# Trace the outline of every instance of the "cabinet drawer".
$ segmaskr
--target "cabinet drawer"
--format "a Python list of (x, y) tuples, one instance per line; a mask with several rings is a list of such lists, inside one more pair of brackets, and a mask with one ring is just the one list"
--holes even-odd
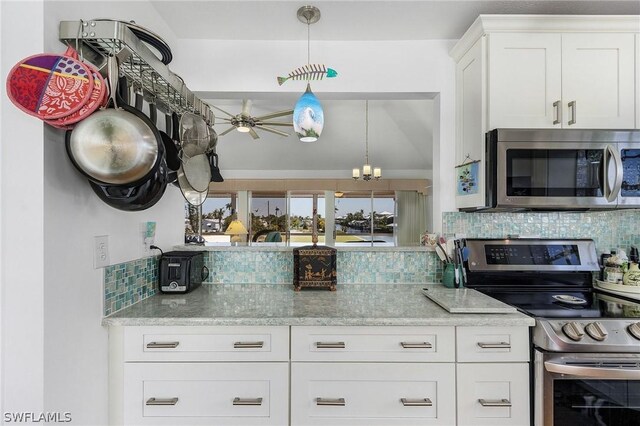
[(289, 332), (288, 327), (211, 327), (207, 326), (198, 327), (124, 327), (124, 361), (289, 361)]
[(346, 326), (344, 327), (292, 327), (291, 348), (291, 361), (358, 361), (433, 362), (454, 362), (454, 327), (411, 327), (407, 326), (369, 327)]
[(377, 363), (292, 363), (291, 372), (291, 426), (306, 425), (404, 425), (455, 425), (455, 368), (453, 363), (428, 364), (408, 363), (399, 364)]
[(519, 425), (526, 426), (530, 425), (529, 416), (529, 363), (497, 364), (457, 364), (457, 392), (458, 426), (482, 426)]
[(529, 334), (528, 327), (456, 327), (457, 357), (457, 362), (495, 362), (506, 361), (508, 362), (529, 361)]
[(288, 420), (288, 363), (127, 363), (124, 368), (124, 425), (131, 425), (245, 425), (285, 425)]

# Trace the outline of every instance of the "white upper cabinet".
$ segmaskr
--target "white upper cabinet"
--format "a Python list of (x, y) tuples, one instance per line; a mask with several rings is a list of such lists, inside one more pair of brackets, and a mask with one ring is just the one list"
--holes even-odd
[(635, 116), (634, 34), (580, 33), (498, 33), (489, 35), (489, 128), (556, 128), (629, 129), (634, 128)]
[(561, 83), (561, 46), (559, 34), (514, 33), (498, 33), (489, 35), (489, 125), (489, 129), (498, 128), (541, 128), (560, 127), (559, 115), (562, 94)]
[(563, 128), (616, 129), (634, 129), (635, 113), (634, 89), (635, 85), (634, 55), (634, 34), (579, 34), (562, 34), (562, 76)]

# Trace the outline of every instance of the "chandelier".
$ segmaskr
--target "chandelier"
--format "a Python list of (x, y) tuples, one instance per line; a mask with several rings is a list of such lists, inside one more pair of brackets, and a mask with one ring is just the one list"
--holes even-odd
[[(368, 130), (369, 126), (368, 111), (368, 99), (365, 103), (365, 119), (366, 123), (365, 138), (365, 163), (362, 167), (362, 178), (364, 181), (368, 181), (372, 179), (372, 177), (378, 181), (382, 176), (381, 168), (377, 167), (372, 168), (372, 167), (369, 161), (368, 140)], [(361, 174), (360, 168), (354, 168), (352, 171), (352, 176), (354, 180), (358, 180), (360, 178)]]

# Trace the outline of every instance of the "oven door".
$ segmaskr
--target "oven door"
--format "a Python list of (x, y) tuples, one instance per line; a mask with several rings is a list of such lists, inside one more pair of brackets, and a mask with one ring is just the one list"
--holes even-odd
[(537, 426), (557, 426), (570, 425), (589, 426), (593, 425), (604, 426), (613, 426), (640, 425), (640, 354), (577, 354), (545, 353), (535, 350), (534, 402), (535, 408), (534, 418)]
[(506, 141), (497, 143), (497, 168), (496, 185), (497, 207), (564, 209), (597, 208), (615, 208), (622, 183), (622, 167), (619, 151), (615, 144), (603, 143), (565, 142), (558, 141), (548, 142), (510, 142)]

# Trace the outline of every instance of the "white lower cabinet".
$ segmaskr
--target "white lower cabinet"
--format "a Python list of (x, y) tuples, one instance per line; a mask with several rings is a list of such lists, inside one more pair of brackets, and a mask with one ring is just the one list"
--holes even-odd
[(450, 363), (300, 363), (293, 362), (291, 369), (291, 426), (317, 425), (455, 425), (455, 365)]
[(124, 424), (131, 425), (286, 425), (288, 421), (288, 363), (127, 363), (124, 368)]
[(458, 426), (498, 426), (502, 425), (517, 426), (526, 426), (530, 425), (529, 376), (529, 363), (470, 363), (468, 364), (457, 364), (457, 409), (458, 415), (457, 422)]

